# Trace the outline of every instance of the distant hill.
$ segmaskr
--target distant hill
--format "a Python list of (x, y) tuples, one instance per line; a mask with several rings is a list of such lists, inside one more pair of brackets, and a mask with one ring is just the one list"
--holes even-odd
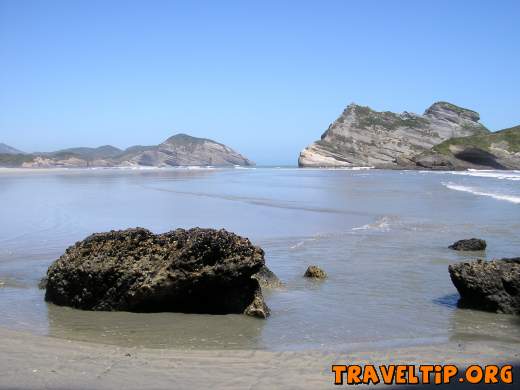
[(48, 153), (20, 154), (14, 154), (0, 153), (0, 166), (9, 167), (38, 168), (69, 167), (117, 167), (150, 166), (160, 167), (175, 166), (213, 166), (254, 165), (254, 163), (232, 149), (224, 145), (209, 139), (193, 137), (186, 134), (177, 134), (158, 145), (148, 146), (133, 146), (124, 150), (108, 145), (95, 148), (83, 147), (70, 148)]
[(0, 154), (23, 154), (25, 153), (15, 148), (3, 143), (0, 143)]
[(126, 161), (140, 165), (149, 166), (226, 166), (241, 165), (245, 166), (254, 165), (254, 163), (232, 149), (222, 144), (209, 139), (193, 137), (185, 134), (178, 134), (169, 138), (162, 143), (156, 146), (150, 147), (128, 148), (120, 159)]
[(50, 155), (54, 156), (58, 156), (71, 155), (79, 156), (86, 159), (102, 159), (111, 158), (119, 155), (123, 152), (121, 149), (114, 147), (110, 145), (106, 145), (95, 148), (84, 147), (80, 147), (65, 149), (50, 153)]

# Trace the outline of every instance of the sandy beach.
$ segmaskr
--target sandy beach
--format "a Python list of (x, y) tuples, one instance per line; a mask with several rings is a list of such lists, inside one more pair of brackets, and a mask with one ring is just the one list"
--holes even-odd
[(462, 367), (475, 363), (484, 364), (506, 364), (520, 361), (520, 352), (517, 345), (508, 346), (491, 342), (458, 344), (441, 344), (400, 349), (344, 353), (308, 351), (295, 352), (243, 351), (188, 351), (168, 349), (125, 348), (117, 346), (80, 342), (35, 335), (0, 328), (0, 389), (188, 389), (203, 388), (209, 385), (215, 389), (334, 388), (330, 364), (384, 364), (397, 363), (420, 364), (455, 364)]

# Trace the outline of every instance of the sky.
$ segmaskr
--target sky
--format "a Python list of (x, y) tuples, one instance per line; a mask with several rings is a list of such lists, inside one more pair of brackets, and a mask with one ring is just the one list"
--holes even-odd
[(396, 0), (364, 1), (223, 1), (96, 1), (58, 1), (0, 0), (0, 141), (25, 151), (48, 151), (75, 146), (95, 146), (110, 144), (122, 148), (137, 144), (146, 145), (157, 144), (178, 132), (212, 139), (228, 145), (262, 165), (296, 164), (300, 150), (319, 138), (349, 103), (354, 102), (380, 110), (422, 112), (435, 101), (444, 100), (479, 111), (482, 123), (494, 130), (520, 125), (520, 1), (403, 1)]

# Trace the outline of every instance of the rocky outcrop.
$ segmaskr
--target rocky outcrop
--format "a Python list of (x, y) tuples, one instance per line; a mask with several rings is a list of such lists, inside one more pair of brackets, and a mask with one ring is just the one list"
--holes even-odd
[(445, 141), (440, 144), (433, 147), (432, 150), (425, 152), (417, 156), (413, 159), (416, 164), (421, 167), (435, 169), (441, 169), (445, 166), (448, 169), (520, 169), (520, 126), (515, 127), (487, 134), (482, 134), (466, 137), (453, 138)]
[(279, 279), (267, 266), (263, 266), (253, 277), (257, 280), (262, 288), (278, 288), (282, 287), (282, 283)]
[(463, 137), (478, 134), (485, 134), (489, 132), (479, 121), (479, 114), (474, 111), (462, 108), (446, 102), (437, 102), (427, 109), (423, 115), (419, 115), (406, 112), (399, 114), (388, 112), (378, 112), (366, 107), (353, 104), (349, 105), (335, 122), (331, 124), (320, 140), (304, 149), (300, 154), (298, 162), (300, 167), (343, 167), (366, 166), (385, 168), (413, 167), (417, 165), (413, 159), (420, 154), (431, 149), (435, 145), (453, 137)]
[(461, 251), (481, 251), (486, 249), (487, 244), (485, 240), (474, 238), (470, 238), (472, 239), (465, 239), (457, 241), (453, 244), (449, 246), (449, 248), (454, 250)]
[(304, 277), (308, 278), (321, 279), (325, 279), (327, 278), (327, 274), (323, 270), (316, 266), (312, 265), (310, 265), (307, 269), (304, 274)]
[(219, 314), (234, 313), (243, 313), (264, 318), (268, 316), (269, 310), (264, 302), (258, 280), (251, 278), (265, 266), (263, 250), (252, 245), (248, 239), (223, 230), (193, 228), (189, 230), (179, 229), (166, 233), (156, 235), (143, 228), (94, 234), (68, 248), (64, 254), (49, 267), (47, 274), (45, 299), (53, 303), (88, 310), (149, 312), (168, 311), (174, 312)]
[(451, 279), (458, 291), (461, 298), (459, 302), (459, 306), (500, 313), (520, 314), (520, 258), (513, 258), (489, 261), (477, 260), (476, 261), (460, 263), (448, 266)]
[(178, 134), (169, 138), (161, 144), (152, 146), (133, 146), (123, 150), (107, 145), (96, 148), (83, 147), (66, 149), (50, 153), (36, 153), (28, 155), (0, 154), (0, 166), (31, 168), (52, 168), (56, 167), (71, 168), (106, 167), (137, 167), (141, 166), (154, 167), (189, 166), (250, 166), (255, 164), (232, 149), (222, 144), (208, 139), (192, 137), (185, 134)]

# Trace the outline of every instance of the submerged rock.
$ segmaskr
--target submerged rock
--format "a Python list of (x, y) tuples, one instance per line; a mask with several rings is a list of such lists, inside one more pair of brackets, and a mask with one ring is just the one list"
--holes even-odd
[(520, 314), (520, 258), (511, 258), (489, 261), (478, 260), (450, 265), (449, 270), (450, 276), (461, 297), (459, 304), (461, 307), (465, 307), (488, 311), (501, 313)]
[(311, 278), (319, 279), (323, 279), (327, 278), (327, 274), (323, 270), (316, 266), (312, 265), (310, 266), (309, 266), (304, 274), (304, 277)]
[(65, 253), (48, 268), (45, 299), (56, 304), (89, 310), (116, 310), (140, 312), (174, 312), (218, 314), (243, 313), (264, 318), (268, 316), (269, 310), (264, 302), (258, 280), (252, 278), (265, 264), (263, 250), (251, 244), (249, 240), (224, 230), (194, 228), (189, 230), (179, 229), (167, 233), (155, 235), (142, 227), (125, 230), (94, 234), (68, 248)]
[(472, 239), (466, 239), (460, 240), (449, 246), (450, 249), (461, 251), (481, 251), (486, 249), (487, 244), (485, 240), (474, 238), (470, 238)]

